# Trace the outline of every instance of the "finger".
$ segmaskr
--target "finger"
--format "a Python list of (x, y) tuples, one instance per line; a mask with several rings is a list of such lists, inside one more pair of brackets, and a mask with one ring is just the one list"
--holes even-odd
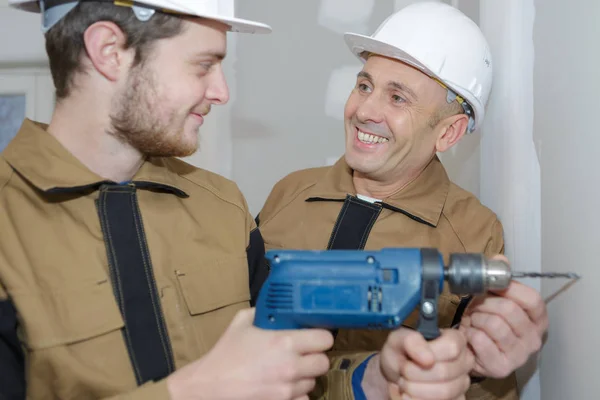
[(435, 361), (435, 357), (431, 349), (429, 344), (420, 333), (406, 328), (401, 328), (394, 331), (389, 335), (385, 346), (389, 346), (394, 353), (399, 357), (406, 357), (422, 367), (429, 367), (433, 365)]
[(321, 329), (302, 329), (304, 330), (279, 331), (279, 333), (284, 335), (285, 339), (293, 351), (299, 354), (307, 354), (327, 351), (329, 349), (333, 346), (334, 340), (331, 332)]
[(462, 395), (467, 391), (470, 385), (470, 377), (466, 374), (464, 374), (453, 380), (445, 382), (430, 382), (432, 383), (415, 382), (404, 380), (399, 383), (400, 390), (411, 399), (432, 400), (453, 400)]
[(254, 320), (255, 314), (255, 308), (248, 308), (240, 310), (236, 313), (230, 325), (230, 329), (239, 329), (250, 326), (252, 325)]
[(511, 300), (518, 304), (528, 315), (533, 321), (537, 321), (543, 319), (547, 313), (546, 307), (542, 297), (541, 296), (538, 291), (528, 286), (516, 281), (512, 281), (507, 288), (497, 293), (503, 297)]
[(312, 378), (320, 376), (326, 374), (329, 369), (330, 365), (329, 358), (324, 354), (314, 354), (306, 355), (300, 358), (297, 365), (297, 370), (294, 379), (299, 379)]
[(510, 263), (508, 259), (505, 255), (501, 254), (494, 255), (496, 256), (491, 257), (491, 260), (496, 260), (505, 262), (508, 265), (510, 265)]
[(466, 332), (469, 344), (473, 351), (475, 357), (475, 361), (478, 367), (477, 371), (486, 375), (490, 374), (497, 378), (504, 377), (504, 372), (507, 368), (507, 361), (505, 355), (501, 352), (492, 339), (488, 337), (486, 333), (476, 328), (468, 328)]
[(450, 361), (458, 358), (462, 352), (466, 351), (466, 338), (463, 333), (455, 329), (443, 329), (440, 337), (430, 342), (429, 345), (432, 353), (434, 354), (437, 361)]
[(532, 332), (536, 327), (534, 323), (523, 309), (515, 302), (507, 298), (499, 297), (488, 297), (484, 302), (472, 310), (472, 316), (476, 313), (484, 313), (497, 315), (503, 318), (518, 337), (522, 337)]
[(474, 358), (470, 351), (466, 351), (460, 355), (460, 357), (452, 361), (446, 362), (436, 362), (432, 368), (425, 369), (420, 367), (412, 362), (408, 362), (405, 366), (403, 370), (402, 376), (405, 380), (413, 382), (444, 382), (451, 381), (458, 378), (462, 375), (469, 373), (473, 367), (474, 363)]
[(507, 353), (511, 351), (515, 346), (519, 339), (514, 331), (504, 318), (503, 318), (495, 314), (476, 312), (471, 316), (471, 326), (485, 332), (497, 345), (502, 352)]
[(399, 388), (397, 384), (390, 383), (388, 386), (388, 399), (386, 400), (401, 400), (402, 393)]
[(297, 382), (293, 385), (293, 390), (291, 398), (307, 398), (307, 394), (311, 392), (314, 388), (316, 384), (315, 379), (304, 379)]
[(307, 395), (303, 395), (305, 396), (298, 397), (292, 400), (309, 400), (309, 396)]

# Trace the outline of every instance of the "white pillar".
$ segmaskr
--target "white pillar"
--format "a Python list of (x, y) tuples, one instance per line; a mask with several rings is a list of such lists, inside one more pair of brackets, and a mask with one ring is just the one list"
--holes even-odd
[[(482, 127), (481, 156), (480, 195), (482, 202), (497, 213), (504, 226), (506, 253), (515, 269), (527, 271), (541, 272), (541, 228), (540, 167), (533, 135), (533, 63), (534, 59), (533, 32), (535, 12), (533, 0), (506, 0), (502, 1), (480, 1), (480, 25), (490, 44), (494, 66), (494, 81), (486, 118)], [(540, 385), (537, 367), (533, 361), (518, 372), (522, 400), (540, 400)], [(540, 282), (527, 279), (526, 283), (540, 291)]]

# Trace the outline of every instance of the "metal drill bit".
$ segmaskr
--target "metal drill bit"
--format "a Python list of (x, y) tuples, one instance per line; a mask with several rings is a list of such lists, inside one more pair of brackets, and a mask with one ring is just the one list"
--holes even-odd
[(580, 275), (576, 273), (568, 272), (570, 273), (564, 273), (550, 272), (546, 273), (528, 272), (512, 272), (512, 278), (560, 278), (575, 279), (579, 279)]

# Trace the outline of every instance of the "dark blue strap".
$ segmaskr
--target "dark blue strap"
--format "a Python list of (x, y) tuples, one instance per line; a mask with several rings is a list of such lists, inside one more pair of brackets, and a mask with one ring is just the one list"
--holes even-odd
[(125, 323), (123, 333), (137, 381), (139, 385), (149, 381), (157, 381), (164, 378), (174, 371), (174, 364), (171, 345), (162, 311), (160, 298), (157, 289), (142, 219), (138, 203), (135, 186), (103, 185), (100, 190), (97, 206), (105, 242), (114, 292)]

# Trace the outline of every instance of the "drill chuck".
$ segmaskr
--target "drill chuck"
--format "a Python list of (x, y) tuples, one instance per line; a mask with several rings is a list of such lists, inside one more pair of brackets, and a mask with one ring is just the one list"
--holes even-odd
[(448, 267), (445, 270), (445, 278), (449, 286), (450, 292), (458, 295), (473, 294), (482, 294), (489, 290), (501, 290), (507, 288), (510, 283), (512, 278), (511, 269), (505, 262), (498, 260), (489, 260), (480, 254), (451, 254)]

